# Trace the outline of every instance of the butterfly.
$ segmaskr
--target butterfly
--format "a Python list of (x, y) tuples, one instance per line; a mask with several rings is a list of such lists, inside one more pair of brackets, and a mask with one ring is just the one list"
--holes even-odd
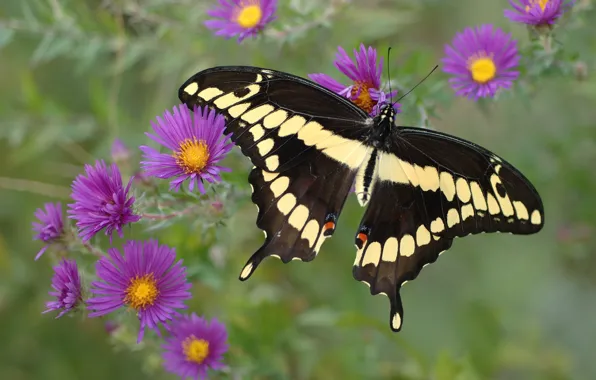
[(355, 236), (356, 256), (353, 266), (353, 278), (368, 284), (372, 295), (385, 294), (390, 302), (390, 326), (393, 331), (401, 330), (404, 312), (400, 296), (400, 286), (417, 277), (423, 267), (436, 261), (439, 255), (450, 248), (454, 238), (484, 232), (508, 232), (514, 234), (534, 234), (542, 229), (544, 222), (543, 204), (534, 186), (511, 164), (483, 147), (459, 138), (433, 130), (395, 125), (396, 112), (391, 104), (385, 105), (374, 118), (348, 100), (309, 80), (283, 72), (248, 66), (221, 66), (196, 73), (179, 88), (179, 99), (191, 110), (198, 106), (207, 106), (223, 114), (227, 120), (225, 132), (255, 166), (247, 177), (252, 188), (252, 201), (258, 207), (257, 225), (265, 234), (265, 242), (249, 259), (240, 274), (240, 280), (247, 280), (265, 257), (276, 256), (286, 263), (292, 260), (311, 261), (317, 256), (325, 240), (333, 235), (346, 200), (354, 185), (359, 204), (366, 209)]

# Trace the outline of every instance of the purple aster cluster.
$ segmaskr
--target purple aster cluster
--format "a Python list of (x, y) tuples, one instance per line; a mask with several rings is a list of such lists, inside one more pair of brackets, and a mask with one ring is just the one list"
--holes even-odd
[(263, 30), (265, 26), (276, 18), (275, 14), (277, 6), (277, 0), (219, 0), (219, 6), (207, 11), (207, 14), (215, 19), (205, 21), (205, 26), (210, 29), (215, 31), (215, 35), (230, 38), (237, 36), (239, 42), (248, 37), (254, 36)]
[(222, 360), (223, 354), (228, 350), (227, 339), (227, 332), (224, 324), (214, 319), (209, 321), (193, 313), (176, 319), (169, 328), (170, 335), (163, 346), (164, 351), (162, 355), (165, 369), (184, 378), (202, 379), (206, 378), (208, 369), (216, 370), (224, 367)]
[(105, 229), (105, 234), (110, 236), (110, 241), (115, 230), (121, 238), (123, 236), (122, 226), (138, 221), (141, 217), (133, 212), (133, 205), (135, 198), (129, 195), (132, 178), (125, 188), (123, 185), (121, 174), (117, 165), (113, 163), (108, 167), (102, 159), (95, 162), (95, 166), (85, 165), (85, 175), (79, 175), (72, 184), (72, 197), (75, 203), (69, 204), (68, 214), (70, 218), (75, 220), (81, 237), (84, 242), (88, 241), (100, 231)]
[(475, 100), (481, 97), (493, 97), (500, 88), (511, 88), (513, 82), (520, 73), (516, 70), (520, 59), (515, 40), (501, 30), (490, 25), (483, 25), (475, 28), (465, 28), (462, 33), (457, 33), (451, 45), (445, 45), (445, 56), (442, 60), (443, 64), (443, 71), (453, 76), (448, 81), (458, 95), (468, 97)]
[(176, 257), (175, 250), (165, 245), (159, 245), (156, 240), (142, 241), (129, 241), (123, 246), (122, 253), (116, 248), (108, 249), (108, 257), (101, 257), (96, 264), (96, 273), (99, 281), (92, 282), (90, 292), (95, 296), (87, 300), (87, 306), (90, 311), (89, 317), (95, 317), (105, 315), (126, 306), (136, 310), (140, 323), (138, 342), (143, 339), (145, 327), (159, 332), (159, 327), (180, 314), (176, 311), (188, 307), (183, 303), (191, 297), (189, 290), (191, 286), (186, 277), (186, 267), (182, 266), (182, 260), (175, 262)]
[(188, 187), (191, 192), (196, 187), (202, 194), (206, 191), (203, 182), (213, 183), (221, 181), (220, 172), (231, 170), (217, 165), (233, 147), (229, 137), (223, 134), (225, 127), (225, 120), (223, 116), (215, 111), (208, 108), (195, 108), (193, 113), (184, 105), (179, 105), (173, 108), (173, 113), (167, 111), (152, 124), (155, 135), (147, 133), (147, 136), (167, 149), (169, 153), (162, 153), (152, 147), (146, 146), (139, 147), (143, 153), (143, 160), (141, 164), (145, 175), (165, 179), (173, 178), (170, 183), (170, 190), (178, 191), (183, 183), (188, 180)]
[(52, 279), (52, 285), (53, 291), (48, 292), (50, 296), (55, 297), (55, 300), (46, 303), (47, 309), (43, 312), (60, 311), (56, 318), (60, 317), (74, 309), (82, 302), (82, 291), (81, 282), (77, 265), (75, 260), (62, 259), (59, 265), (54, 267), (54, 275)]
[(508, 0), (514, 10), (505, 10), (504, 15), (512, 21), (536, 26), (545, 25), (552, 25), (567, 11), (571, 8), (575, 1), (571, 0)]
[(60, 203), (46, 203), (43, 209), (37, 209), (34, 214), (38, 221), (32, 223), (33, 229), (36, 234), (34, 239), (42, 241), (45, 245), (38, 253), (34, 260), (38, 260), (52, 243), (60, 240), (64, 233), (64, 224), (63, 220), (62, 207)]
[[(390, 93), (381, 90), (381, 77), (383, 70), (383, 58), (377, 59), (377, 51), (372, 47), (367, 48), (361, 43), (359, 50), (354, 49), (354, 54), (355, 60), (352, 60), (342, 47), (338, 47), (338, 51), (334, 64), (338, 70), (350, 79), (352, 83), (348, 85), (344, 85), (326, 74), (318, 73), (309, 74), (310, 79), (324, 87), (336, 93), (349, 99), (359, 107), (373, 116), (377, 115), (382, 107), (389, 102), (391, 98), (397, 94), (397, 90)], [(392, 105), (399, 114), (400, 106), (397, 102)]]

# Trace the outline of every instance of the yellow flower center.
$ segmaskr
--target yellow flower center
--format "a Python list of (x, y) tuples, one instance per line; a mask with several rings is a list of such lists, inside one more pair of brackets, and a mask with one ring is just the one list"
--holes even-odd
[(369, 91), (369, 87), (366, 83), (362, 82), (355, 82), (353, 87), (351, 91), (351, 95), (354, 96), (358, 94), (357, 98), (351, 100), (353, 101), (358, 107), (369, 113), (371, 112), (376, 102), (371, 98)]
[(201, 364), (209, 354), (209, 344), (206, 340), (202, 339), (198, 339), (193, 335), (189, 336), (182, 343), (183, 352), (186, 356), (186, 360), (194, 363)]
[(469, 69), (471, 73), (473, 80), (478, 83), (483, 84), (488, 82), (494, 78), (496, 74), (496, 66), (492, 58), (484, 56), (485, 57), (481, 57), (473, 58), (469, 64)]
[(546, 6), (549, 1), (550, 0), (531, 0), (529, 3), (529, 5), (526, 5), (525, 9), (527, 13), (528, 12), (532, 9), (534, 5), (538, 4), (540, 7), (542, 11), (544, 11)]
[(192, 139), (185, 139), (180, 145), (179, 152), (175, 152), (174, 155), (177, 164), (184, 170), (186, 174), (200, 173), (204, 169), (208, 162), (210, 156), (208, 147), (205, 141), (194, 138)]
[(242, 1), (241, 7), (236, 20), (239, 25), (244, 28), (252, 28), (258, 25), (261, 20), (262, 16), (262, 11), (258, 3), (257, 4), (245, 5)]
[(132, 278), (129, 285), (126, 290), (126, 296), (124, 302), (128, 304), (131, 307), (137, 310), (146, 308), (153, 305), (156, 299), (159, 295), (159, 291), (157, 287), (157, 283), (152, 273), (147, 275)]

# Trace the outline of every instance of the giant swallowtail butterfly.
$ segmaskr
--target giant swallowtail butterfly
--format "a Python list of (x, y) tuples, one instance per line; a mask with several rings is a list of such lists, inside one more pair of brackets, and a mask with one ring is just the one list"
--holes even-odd
[(265, 242), (250, 258), (241, 272), (240, 280), (248, 279), (263, 259), (274, 255), (286, 263), (292, 260), (312, 261), (325, 240), (333, 235), (346, 199), (354, 183), (359, 204), (367, 207), (355, 237), (357, 252), (353, 267), (353, 277), (369, 285), (371, 294), (386, 294), (391, 302), (390, 327), (399, 332), (403, 321), (403, 309), (399, 293), (403, 283), (415, 279), (424, 266), (435, 261), (441, 253), (450, 248), (454, 238), (484, 232), (507, 232), (515, 234), (534, 234), (543, 228), (544, 214), (541, 198), (532, 184), (512, 165), (486, 149), (468, 141), (432, 130), (394, 125), (395, 112), (392, 106), (385, 106), (377, 117), (373, 118), (348, 100), (308, 80), (282, 72), (254, 67), (234, 66), (207, 69), (192, 76), (179, 88), (179, 99), (190, 108), (206, 105), (222, 113), (227, 119), (226, 134), (232, 133), (232, 140), (255, 165), (248, 178), (253, 189), (252, 200), (258, 207), (257, 226), (265, 232)]

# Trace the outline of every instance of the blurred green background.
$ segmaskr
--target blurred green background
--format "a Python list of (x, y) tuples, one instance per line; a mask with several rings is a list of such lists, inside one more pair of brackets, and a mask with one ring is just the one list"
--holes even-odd
[[(201, 235), (183, 221), (153, 235), (176, 248), (188, 266), (195, 266), (192, 311), (222, 319), (229, 327), (231, 348), (226, 357), (230, 368), (218, 378), (249, 379), (596, 379), (596, 263), (594, 230), (596, 226), (596, 81), (590, 73), (596, 58), (596, 28), (588, 21), (596, 18), (589, 1), (577, 1), (583, 9), (569, 17), (555, 41), (565, 52), (573, 53), (588, 67), (586, 78), (581, 70), (534, 78), (530, 95), (509, 94), (495, 103), (481, 106), (465, 99), (451, 99), (435, 110), (439, 118), (431, 118), (432, 127), (479, 143), (502, 156), (522, 170), (541, 193), (546, 211), (545, 230), (534, 236), (483, 235), (457, 240), (449, 252), (402, 290), (406, 319), (402, 333), (392, 333), (388, 326), (388, 301), (383, 297), (370, 297), (368, 288), (352, 279), (353, 240), (362, 212), (353, 196), (348, 200), (337, 232), (314, 262), (306, 264), (267, 260), (245, 284), (236, 279), (247, 258), (261, 245), (262, 235), (254, 225), (256, 211), (247, 198), (226, 211), (232, 215), (226, 226)], [(33, 258), (42, 245), (32, 240), (33, 211), (45, 202), (59, 200), (68, 204), (69, 184), (83, 166), (97, 158), (108, 158), (113, 138), (122, 138), (136, 154), (152, 119), (177, 103), (177, 89), (189, 76), (202, 69), (221, 64), (249, 64), (305, 75), (314, 71), (336, 74), (332, 61), (338, 44), (350, 51), (362, 42), (378, 47), (381, 57), (391, 45), (390, 74), (401, 86), (410, 87), (440, 61), (443, 46), (463, 27), (491, 22), (513, 33), (523, 47), (528, 45), (528, 30), (502, 17), (507, 1), (367, 0), (300, 0), (282, 1), (273, 37), (242, 43), (215, 38), (202, 25), (205, 10), (213, 1), (187, 0), (1, 0), (0, 9), (0, 88), (0, 379), (166, 379), (174, 377), (161, 371), (155, 356), (148, 356), (142, 345), (135, 353), (114, 344), (100, 319), (61, 318), (41, 314), (52, 275), (49, 255), (34, 263)], [(401, 124), (420, 125), (419, 102), (433, 86), (451, 96), (442, 73), (435, 73), (404, 102)], [(237, 152), (226, 161), (236, 171), (224, 178), (248, 194), (248, 161)], [(128, 237), (152, 237), (139, 225), (133, 226)]]

